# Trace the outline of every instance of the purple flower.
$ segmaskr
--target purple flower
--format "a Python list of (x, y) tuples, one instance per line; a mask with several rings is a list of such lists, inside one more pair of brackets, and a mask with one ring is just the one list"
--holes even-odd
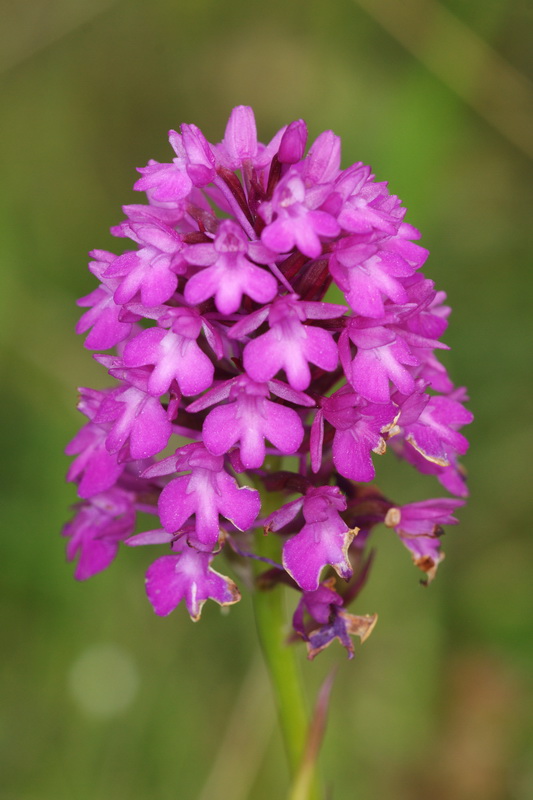
[(293, 626), (296, 632), (305, 639), (308, 639), (305, 623), (305, 613), (309, 614), (315, 622), (323, 624), (328, 622), (335, 607), (342, 607), (343, 603), (342, 597), (333, 589), (336, 581), (335, 577), (332, 577), (320, 584), (318, 588), (312, 591), (303, 592), (293, 617)]
[(146, 575), (146, 592), (156, 614), (165, 616), (172, 612), (180, 602), (184, 601), (192, 621), (199, 621), (204, 602), (210, 598), (223, 607), (240, 601), (241, 596), (233, 581), (212, 569), (210, 564), (215, 556), (211, 553), (196, 549), (191, 545), (183, 544), (180, 554), (161, 556), (149, 568)]
[(171, 457), (147, 469), (144, 473), (144, 477), (151, 478), (177, 471), (187, 473), (170, 481), (161, 492), (158, 505), (161, 522), (166, 531), (173, 533), (180, 530), (191, 516), (195, 514), (195, 537), (204, 547), (212, 547), (216, 545), (220, 536), (219, 514), (240, 530), (247, 530), (255, 520), (260, 510), (260, 499), (258, 491), (245, 487), (239, 487), (236, 480), (224, 469), (223, 457), (211, 455), (201, 444), (191, 444), (177, 451), (175, 457)]
[(104, 570), (114, 559), (118, 550), (119, 543), (133, 533), (135, 521), (134, 494), (115, 488), (95, 495), (89, 501), (78, 504), (76, 517), (64, 526), (63, 535), (69, 539), (67, 547), (67, 557), (69, 561), (78, 560), (74, 575), (79, 580), (84, 580)]
[(405, 425), (404, 434), (407, 441), (426, 459), (440, 466), (448, 466), (454, 455), (459, 454), (463, 455), (468, 450), (468, 440), (456, 429), (472, 421), (473, 415), (459, 402), (450, 397), (431, 396), (416, 421)]
[(443, 304), (447, 294), (434, 291), (433, 282), (425, 280), (422, 276), (416, 275), (412, 283), (406, 286), (409, 304), (415, 304), (414, 312), (409, 314), (405, 319), (404, 324), (406, 329), (427, 339), (429, 352), (433, 350), (432, 343), (445, 333), (448, 325), (448, 317), (451, 312), (451, 308)]
[(130, 236), (141, 245), (140, 250), (127, 252), (113, 260), (104, 273), (105, 278), (123, 278), (114, 294), (114, 299), (117, 304), (128, 303), (139, 291), (142, 304), (148, 308), (157, 306), (169, 300), (176, 290), (178, 281), (177, 275), (185, 272), (187, 266), (182, 256), (183, 244), (181, 238), (173, 229), (161, 224), (135, 223), (129, 226)]
[(379, 319), (385, 315), (384, 297), (401, 304), (407, 302), (408, 296), (405, 288), (400, 279), (411, 276), (416, 268), (396, 253), (385, 248), (379, 248), (376, 244), (359, 241), (358, 237), (348, 237), (339, 243), (330, 260), (330, 270), (339, 287), (343, 290), (352, 309), (362, 316)]
[(318, 589), (308, 592), (304, 591), (293, 617), (293, 627), (296, 633), (307, 643), (308, 656), (311, 660), (337, 638), (347, 651), (349, 659), (353, 658), (354, 648), (350, 636), (357, 635), (363, 643), (370, 634), (377, 621), (377, 615), (367, 616), (355, 616), (348, 613), (343, 609), (344, 602), (341, 596), (334, 590), (335, 578), (331, 577), (319, 585)]
[(221, 223), (213, 243), (197, 244), (190, 245), (184, 255), (189, 264), (206, 267), (197, 272), (188, 280), (185, 290), (185, 300), (192, 305), (198, 305), (214, 295), (217, 308), (221, 313), (229, 315), (237, 311), (245, 294), (258, 303), (269, 303), (277, 294), (277, 281), (271, 274), (252, 263), (247, 256), (271, 260), (265, 252), (260, 252), (255, 243), (250, 243), (239, 226), (229, 220)]
[(377, 615), (353, 615), (342, 609), (334, 608), (330, 620), (309, 634), (307, 642), (308, 656), (311, 660), (337, 638), (346, 651), (349, 659), (353, 658), (354, 648), (350, 636), (358, 636), (362, 644), (366, 640), (373, 630), (377, 621)]
[(175, 131), (170, 131), (169, 138), (171, 144), (174, 149), (176, 156), (171, 163), (163, 164), (154, 161), (150, 161), (147, 167), (137, 169), (144, 176), (135, 183), (133, 188), (138, 191), (146, 191), (151, 200), (159, 202), (175, 202), (186, 198), (192, 188), (192, 182), (187, 173), (187, 159), (181, 136)]
[(91, 421), (83, 427), (69, 443), (65, 449), (66, 455), (78, 455), (72, 463), (67, 473), (67, 481), (78, 481), (78, 495), (83, 498), (88, 498), (112, 488), (125, 468), (124, 464), (118, 462), (116, 453), (110, 453), (106, 446), (106, 440), (109, 433), (109, 426), (103, 426), (92, 421), (96, 416), (101, 405), (105, 401), (106, 393), (80, 389), (82, 396), (78, 407)]
[[(365, 398), (374, 403), (388, 403), (390, 399), (390, 381), (405, 395), (414, 391), (415, 387), (414, 377), (405, 366), (418, 366), (419, 362), (412, 354), (404, 339), (388, 326), (377, 324), (371, 327), (358, 327), (357, 320), (351, 319), (343, 335), (343, 364), (347, 377), (354, 389)], [(349, 361), (348, 345), (347, 336), (358, 349), (353, 361)]]
[[(132, 329), (132, 323), (140, 318), (124, 310), (122, 306), (115, 304), (114, 295), (116, 280), (102, 284), (89, 294), (79, 299), (76, 304), (81, 307), (91, 309), (82, 315), (76, 326), (76, 333), (80, 334), (92, 329), (86, 339), (85, 346), (89, 349), (107, 349), (116, 345), (128, 337)], [(90, 263), (91, 269), (100, 277), (116, 257), (111, 253), (96, 250), (91, 253), (96, 260)]]
[[(344, 308), (323, 303), (300, 303), (293, 295), (277, 299), (268, 310), (269, 331), (248, 342), (244, 350), (244, 366), (247, 373), (253, 380), (261, 383), (269, 381), (281, 370), (285, 370), (289, 384), (297, 391), (303, 391), (309, 386), (311, 379), (309, 363), (314, 364), (326, 371), (334, 371), (338, 362), (337, 348), (331, 333), (318, 327), (303, 324), (307, 318), (322, 319), (338, 316), (344, 312)], [(235, 338), (241, 334), (236, 325), (229, 334)], [(258, 316), (258, 324), (264, 320)]]
[(451, 493), (459, 497), (468, 497), (469, 492), (466, 480), (466, 472), (463, 466), (459, 462), (457, 456), (450, 456), (450, 463), (446, 466), (441, 466), (431, 461), (427, 460), (424, 456), (405, 440), (398, 436), (391, 440), (391, 444), (396, 454), (405, 460), (417, 469), (420, 473), (435, 476), (444, 488)]
[(348, 548), (356, 532), (349, 529), (338, 513), (346, 509), (346, 503), (341, 493), (336, 487), (323, 486), (318, 488), (310, 487), (304, 497), (284, 507), (280, 513), (275, 512), (266, 519), (267, 530), (277, 531), (290, 521), (301, 508), (306, 523), (297, 535), (290, 538), (283, 546), (283, 567), (304, 591), (312, 591), (318, 588), (320, 573), (325, 565), (331, 565), (340, 576), (347, 579), (352, 575), (352, 569), (348, 556)]
[(330, 130), (326, 130), (317, 137), (310, 148), (307, 158), (302, 161), (300, 165), (301, 172), (307, 185), (314, 185), (321, 184), (327, 186), (338, 177), (341, 158), (341, 142), (340, 137), (336, 135)]
[(128, 441), (131, 458), (142, 459), (155, 455), (166, 447), (172, 432), (171, 424), (164, 409), (158, 399), (135, 387), (127, 385), (114, 391), (105, 397), (94, 420), (97, 423), (114, 423), (106, 439), (106, 448), (111, 453), (118, 453)]
[(339, 222), (343, 229), (351, 233), (360, 234), (365, 234), (377, 232), (394, 235), (397, 231), (403, 215), (399, 209), (399, 203), (388, 195), (385, 184), (374, 183), (369, 179), (363, 186), (347, 198), (338, 217)]
[[(397, 409), (392, 403), (384, 404), (368, 403), (346, 386), (323, 402), (321, 411), (316, 414), (314, 426), (322, 426), (324, 417), (335, 429), (332, 448), (333, 460), (336, 470), (342, 475), (353, 480), (367, 482), (374, 478), (375, 473), (371, 457), (371, 451), (381, 455), (386, 451), (386, 442), (383, 435), (391, 429), (397, 415)], [(318, 472), (321, 460), (323, 433), (315, 432), (313, 439), (317, 444), (311, 448), (313, 471)]]
[(288, 125), (281, 139), (277, 156), (279, 161), (284, 164), (295, 164), (300, 161), (303, 157), (307, 140), (307, 127), (304, 121), (300, 119), (293, 122)]
[(330, 239), (339, 234), (340, 228), (335, 218), (328, 213), (316, 208), (326, 199), (327, 193), (322, 189), (308, 190), (299, 174), (295, 171), (288, 174), (277, 186), (271, 202), (261, 205), (260, 213), (267, 224), (261, 235), (262, 242), (270, 250), (276, 253), (285, 253), (296, 247), (309, 258), (317, 258), (322, 252), (322, 238)]
[(205, 186), (214, 180), (216, 174), (215, 169), (215, 157), (212, 149), (199, 128), (195, 125), (182, 124), (181, 128), (183, 145), (185, 150), (187, 165), (187, 172), (194, 185), (201, 188)]
[(414, 503), (389, 509), (384, 521), (386, 526), (394, 529), (405, 546), (411, 551), (414, 563), (426, 573), (429, 582), (434, 578), (438, 565), (445, 556), (440, 551), (440, 537), (443, 532), (440, 525), (457, 524), (458, 520), (453, 515), (453, 511), (464, 504), (464, 501), (452, 498), (441, 498)]
[(145, 365), (154, 365), (154, 369), (148, 382), (148, 391), (155, 396), (160, 396), (168, 392), (172, 381), (176, 380), (184, 396), (192, 396), (206, 390), (212, 383), (214, 372), (213, 364), (207, 355), (201, 350), (196, 341), (202, 330), (203, 321), (199, 314), (192, 309), (182, 308), (167, 316), (172, 328), (168, 331), (162, 328), (150, 328), (143, 331), (127, 343), (123, 356), (123, 362), (126, 367), (137, 367)]
[(245, 469), (254, 469), (262, 466), (265, 456), (265, 439), (269, 440), (282, 454), (287, 455), (296, 452), (302, 443), (304, 432), (302, 422), (296, 411), (283, 405), (268, 400), (270, 392), (297, 404), (310, 406), (314, 404), (312, 400), (304, 394), (293, 390), (278, 381), (271, 381), (266, 384), (259, 384), (243, 375), (228, 382), (190, 405), (188, 411), (198, 411), (227, 398), (233, 401), (226, 405), (217, 405), (206, 417), (202, 430), (204, 443), (210, 452), (219, 456), (229, 451), (235, 444), (240, 443), (240, 460)]
[(256, 158), (258, 150), (257, 130), (253, 110), (246, 106), (238, 106), (232, 110), (226, 128), (222, 146), (228, 158), (228, 166), (233, 169), (239, 168), (245, 162)]

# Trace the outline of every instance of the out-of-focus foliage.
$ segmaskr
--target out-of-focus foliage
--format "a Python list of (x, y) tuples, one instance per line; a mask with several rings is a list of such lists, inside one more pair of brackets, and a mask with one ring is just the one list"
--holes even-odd
[[(476, 420), (469, 433), (471, 500), (445, 541), (447, 559), (432, 587), (422, 589), (408, 555), (385, 528), (377, 533), (377, 563), (355, 613), (380, 612), (379, 625), (352, 664), (334, 648), (303, 668), (311, 697), (333, 663), (340, 662), (321, 761), (335, 798), (523, 800), (533, 795), (532, 728), (526, 712), (531, 691), (533, 583), (531, 579), (531, 382), (530, 166), (525, 133), (533, 118), (527, 68), (531, 13), (520, 0), (435, 1), (275, 0), (271, 3), (81, 0), (19, 0), (3, 10), (0, 73), (3, 190), (0, 199), (2, 371), (2, 618), (4, 630), (0, 724), (2, 798), (21, 800), (110, 800), (117, 797), (261, 800), (282, 795), (286, 774), (268, 687), (258, 658), (249, 599), (224, 614), (207, 607), (201, 623), (193, 626), (182, 609), (166, 619), (155, 618), (143, 594), (143, 574), (151, 554), (127, 550), (107, 572), (80, 586), (72, 580), (59, 532), (76, 493), (64, 483), (64, 445), (82, 423), (75, 410), (75, 386), (101, 383), (102, 373), (74, 335), (75, 299), (96, 285), (85, 267), (87, 250), (116, 246), (106, 229), (121, 219), (120, 204), (133, 201), (134, 167), (171, 155), (165, 132), (184, 121), (199, 124), (211, 140), (219, 140), (232, 105), (253, 104), (263, 140), (292, 118), (305, 117), (312, 135), (329, 126), (343, 137), (344, 165), (363, 159), (400, 194), (432, 254), (426, 274), (447, 291), (454, 311), (446, 340), (453, 348), (445, 360), (455, 381), (468, 384)], [(434, 483), (403, 466), (382, 464), (378, 477), (382, 489), (400, 502), (441, 494)]]

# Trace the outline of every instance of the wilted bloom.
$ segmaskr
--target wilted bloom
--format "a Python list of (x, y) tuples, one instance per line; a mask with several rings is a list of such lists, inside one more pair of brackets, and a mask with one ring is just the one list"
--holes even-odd
[(440, 549), (440, 537), (443, 533), (442, 524), (457, 524), (458, 520), (453, 515), (453, 511), (464, 504), (462, 500), (454, 498), (440, 498), (409, 504), (388, 510), (384, 520), (386, 526), (394, 529), (405, 546), (411, 551), (414, 563), (427, 573), (427, 580), (431, 581), (435, 575), (437, 567), (444, 557)]
[(293, 617), (293, 626), (296, 633), (306, 641), (309, 658), (313, 658), (336, 639), (346, 648), (349, 658), (353, 658), (354, 650), (350, 636), (357, 635), (362, 642), (370, 635), (377, 621), (377, 615), (356, 616), (344, 611), (344, 600), (333, 588), (335, 584), (335, 578), (331, 577), (312, 591), (304, 591)]
[[(82, 389), (79, 409), (89, 420), (66, 448), (75, 457), (68, 474), (82, 499), (73, 521), (65, 527), (69, 559), (78, 558), (75, 576), (83, 579), (107, 567), (121, 543), (158, 546), (163, 552), (147, 570), (146, 590), (156, 614), (167, 615), (182, 601), (195, 621), (207, 599), (226, 606), (241, 599), (235, 582), (210, 566), (228, 553), (255, 577), (258, 592), (286, 584), (299, 596), (292, 624), (312, 657), (336, 639), (353, 655), (352, 635), (364, 640), (375, 624), (376, 615), (354, 615), (346, 610), (366, 582), (372, 561), (365, 549), (379, 524), (393, 529), (430, 580), (442, 558), (440, 526), (457, 522), (452, 512), (464, 502), (455, 497), (396, 505), (373, 485), (377, 463), (388, 449), (422, 473), (434, 476), (455, 496), (466, 497), (465, 473), (457, 460), (469, 446), (460, 429), (472, 419), (464, 389), (456, 389), (437, 356), (450, 311), (443, 294), (420, 272), (428, 256), (417, 230), (404, 221), (402, 202), (360, 162), (341, 169), (341, 139), (331, 131), (322, 132), (307, 150), (307, 128), (302, 119), (291, 122), (264, 145), (258, 138), (253, 109), (243, 106), (233, 109), (221, 142), (211, 144), (194, 124), (168, 133), (172, 150), (168, 163), (148, 162), (133, 188), (146, 194), (146, 202), (124, 206), (125, 219), (111, 229), (116, 237), (130, 241), (123, 253), (93, 250), (89, 268), (100, 284), (78, 303), (85, 310), (77, 326), (89, 350), (116, 350), (95, 356), (116, 383), (107, 390)], [(136, 510), (160, 519), (153, 529), (134, 534)], [(265, 535), (271, 546), (269, 559), (257, 544)]]

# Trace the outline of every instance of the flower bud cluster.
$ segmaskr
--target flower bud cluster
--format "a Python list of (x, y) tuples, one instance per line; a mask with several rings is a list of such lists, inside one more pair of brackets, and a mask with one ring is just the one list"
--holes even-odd
[[(146, 194), (147, 203), (124, 206), (125, 220), (111, 230), (129, 243), (121, 255), (95, 249), (89, 268), (100, 284), (78, 303), (85, 310), (77, 326), (88, 349), (113, 353), (95, 355), (116, 383), (106, 390), (81, 389), (79, 409), (89, 420), (66, 449), (75, 458), (68, 473), (81, 499), (74, 519), (65, 528), (68, 558), (77, 560), (76, 577), (83, 580), (110, 565), (121, 541), (129, 545), (159, 545), (167, 551), (148, 568), (146, 588), (156, 614), (167, 615), (183, 600), (194, 621), (208, 598), (226, 606), (241, 598), (234, 582), (210, 567), (224, 553), (239, 564), (266, 561), (270, 566), (256, 580), (261, 588), (287, 583), (301, 594), (293, 621), (296, 635), (306, 640), (311, 657), (337, 638), (352, 655), (351, 635), (368, 636), (376, 617), (350, 615), (346, 609), (366, 580), (370, 562), (363, 549), (372, 529), (380, 523), (395, 531), (430, 580), (443, 556), (440, 547), (441, 525), (456, 523), (453, 513), (468, 492), (458, 459), (469, 446), (459, 429), (473, 418), (464, 406), (465, 391), (454, 387), (437, 355), (449, 313), (444, 296), (421, 271), (429, 252), (417, 243), (420, 233), (405, 221), (401, 201), (360, 162), (341, 170), (341, 140), (329, 130), (320, 134), (307, 150), (307, 127), (300, 119), (281, 129), (266, 146), (258, 141), (253, 109), (241, 105), (232, 111), (221, 143), (212, 145), (192, 123), (168, 134), (175, 157), (168, 163), (148, 162), (133, 188)], [(373, 485), (376, 459), (388, 448), (421, 472), (431, 474), (455, 497), (396, 506)], [(259, 555), (253, 533), (259, 531), (278, 541), (279, 559)], [(135, 533), (137, 511), (153, 515), (153, 529)], [(346, 303), (330, 303), (324, 297), (334, 282)]]

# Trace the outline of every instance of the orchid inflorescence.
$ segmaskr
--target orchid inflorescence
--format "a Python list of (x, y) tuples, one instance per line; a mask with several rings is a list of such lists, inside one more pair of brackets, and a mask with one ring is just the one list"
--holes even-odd
[[(241, 105), (232, 111), (221, 144), (211, 145), (194, 124), (168, 134), (175, 156), (170, 163), (149, 162), (133, 188), (146, 193), (148, 203), (124, 206), (126, 219), (111, 230), (115, 236), (132, 240), (137, 247), (120, 255), (94, 250), (89, 268), (101, 284), (78, 303), (86, 309), (76, 327), (90, 350), (115, 349), (114, 354), (94, 355), (116, 381), (112, 389), (80, 389), (79, 410), (90, 420), (67, 446), (67, 454), (76, 456), (67, 474), (81, 497), (74, 519), (65, 526), (68, 559), (77, 559), (75, 577), (83, 580), (108, 567), (120, 545), (162, 545), (168, 551), (148, 567), (147, 594), (156, 614), (167, 615), (183, 600), (194, 621), (208, 598), (227, 606), (241, 599), (234, 581), (210, 567), (224, 553), (241, 576), (254, 576), (257, 591), (272, 591), (278, 583), (290, 586), (300, 594), (293, 620), (295, 635), (306, 640), (311, 658), (336, 638), (353, 654), (352, 634), (364, 639), (373, 627), (376, 615), (356, 616), (345, 610), (366, 581), (372, 557), (364, 551), (371, 530), (381, 522), (395, 531), (429, 581), (443, 557), (440, 545), (441, 525), (455, 523), (454, 512), (468, 492), (458, 459), (469, 445), (458, 429), (473, 418), (463, 405), (465, 390), (455, 388), (434, 352), (447, 347), (438, 340), (448, 325), (445, 297), (420, 271), (429, 253), (416, 242), (420, 232), (403, 221), (405, 208), (362, 162), (340, 169), (340, 138), (327, 130), (318, 136), (305, 155), (308, 129), (301, 119), (281, 129), (266, 146), (258, 142), (253, 109)], [(453, 496), (396, 506), (371, 483), (375, 476), (372, 453), (382, 455), (388, 447), (422, 473), (434, 475)], [(153, 528), (134, 535), (137, 511), (160, 518)], [(334, 282), (348, 305), (329, 302), (323, 298)], [(265, 535), (272, 543), (265, 557)]]

